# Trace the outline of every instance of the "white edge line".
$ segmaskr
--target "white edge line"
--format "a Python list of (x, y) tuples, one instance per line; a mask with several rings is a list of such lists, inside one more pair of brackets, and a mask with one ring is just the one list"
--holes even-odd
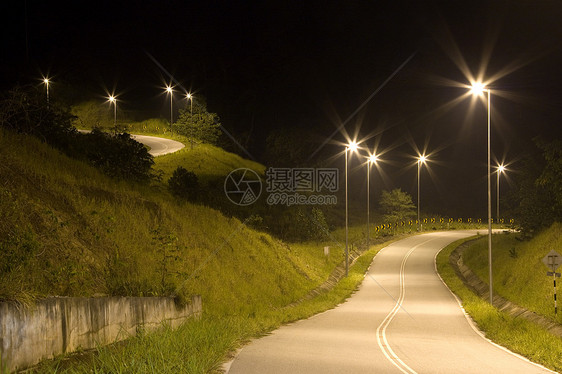
[(555, 374), (559, 373), (547, 368), (542, 365), (529, 360), (529, 359), (506, 348), (494, 342), (485, 336), (485, 335), (478, 327), (470, 315), (466, 311), (463, 306), (461, 300), (457, 296), (448, 286), (443, 279), (439, 273), (437, 269), (436, 259), (439, 253), (446, 247), (452, 243), (449, 243), (441, 248), (434, 256), (434, 268), (435, 272), (443, 284), (456, 300), (466, 319), (471, 328), (483, 339), (492, 345), (520, 359), (537, 367)]

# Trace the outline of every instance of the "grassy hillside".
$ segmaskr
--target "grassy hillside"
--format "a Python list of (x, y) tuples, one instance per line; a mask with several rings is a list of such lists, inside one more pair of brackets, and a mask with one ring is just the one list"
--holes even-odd
[[(519, 241), (517, 234), (494, 235), (492, 245), (493, 251), (494, 291), (519, 305), (562, 323), (562, 312), (554, 316), (553, 283), (552, 277), (546, 277), (547, 268), (541, 260), (553, 249), (562, 252), (562, 224), (556, 223), (529, 241)], [(465, 262), (483, 281), (487, 282), (488, 276), (488, 253), (487, 240), (481, 239), (465, 250), (463, 257)]]
[[(327, 267), (308, 266), (310, 262), (324, 261), (322, 251), (311, 252), (293, 249), (266, 234), (252, 230), (239, 220), (226, 217), (216, 210), (175, 200), (160, 189), (114, 181), (84, 163), (73, 160), (33, 138), (20, 136), (2, 131), (0, 135), (0, 246), (0, 300), (18, 300), (23, 302), (47, 295), (91, 295), (95, 294), (122, 295), (181, 295), (201, 294), (207, 311), (220, 314), (252, 314), (261, 309), (277, 308), (297, 300), (322, 281), (341, 258), (335, 249)], [(217, 157), (216, 170), (225, 170), (236, 165), (237, 159), (229, 161)]]
[[(492, 307), (489, 303), (478, 296), (464, 285), (449, 262), (449, 257), (454, 249), (464, 242), (472, 239), (468, 238), (453, 243), (443, 249), (437, 257), (437, 267), (440, 274), (449, 287), (461, 300), (465, 310), (489, 339), (517, 353), (558, 372), (562, 371), (562, 340), (536, 324), (520, 317), (516, 317)], [(528, 291), (530, 287), (523, 287), (524, 293)]]
[(265, 175), (265, 167), (258, 163), (243, 158), (235, 154), (227, 152), (220, 148), (209, 144), (198, 144), (191, 148), (187, 138), (183, 140), (186, 147), (177, 152), (155, 158), (155, 164), (153, 168), (164, 171), (163, 178), (164, 182), (171, 177), (174, 170), (179, 166), (195, 173), (201, 181), (207, 181), (218, 178), (222, 180), (232, 171), (238, 168), (248, 168), (254, 170), (257, 174)]

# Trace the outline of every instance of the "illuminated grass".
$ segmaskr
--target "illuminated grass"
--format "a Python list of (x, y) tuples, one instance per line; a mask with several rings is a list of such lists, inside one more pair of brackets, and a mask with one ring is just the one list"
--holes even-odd
[[(554, 315), (553, 288), (552, 277), (545, 276), (548, 269), (541, 260), (553, 249), (562, 248), (562, 224), (556, 223), (529, 241), (517, 241), (517, 234), (494, 235), (492, 244), (494, 273), (494, 289), (497, 293), (523, 307), (562, 323), (562, 314)], [(465, 250), (463, 257), (466, 265), (474, 271), (485, 283), (488, 279), (488, 249), (486, 240), (480, 240)]]
[[(332, 289), (314, 298), (289, 307), (265, 308), (249, 315), (238, 315), (222, 316), (206, 313), (201, 319), (189, 321), (175, 330), (165, 326), (156, 332), (133, 337), (124, 343), (113, 346), (100, 347), (96, 353), (75, 357), (70, 360), (59, 359), (44, 362), (34, 371), (38, 373), (157, 373), (211, 373), (218, 372), (221, 366), (235, 350), (252, 338), (261, 336), (285, 323), (305, 318), (334, 307), (350, 296), (357, 288), (363, 279), (366, 271), (377, 252), (389, 243), (385, 243), (374, 247), (362, 255), (350, 269), (348, 277), (344, 278)], [(280, 302), (274, 300), (268, 300), (275, 305)]]
[(467, 288), (457, 276), (449, 262), (449, 257), (453, 249), (471, 238), (461, 240), (451, 244), (442, 250), (437, 257), (437, 266), (440, 274), (449, 287), (461, 300), (464, 308), (489, 339), (507, 348), (551, 369), (558, 371), (562, 370), (562, 340), (535, 324), (521, 318), (515, 318), (506, 313), (499, 311), (480, 298)]
[(219, 178), (223, 181), (226, 176), (235, 169), (242, 168), (246, 168), (254, 170), (258, 174), (264, 175), (265, 171), (265, 167), (259, 163), (248, 160), (232, 153), (227, 152), (220, 148), (209, 144), (199, 144), (192, 149), (184, 139), (183, 143), (187, 146), (176, 152), (155, 158), (154, 170), (155, 169), (164, 171), (163, 180), (167, 181), (177, 167), (181, 166), (188, 170), (193, 172), (202, 180), (207, 180), (215, 178)]

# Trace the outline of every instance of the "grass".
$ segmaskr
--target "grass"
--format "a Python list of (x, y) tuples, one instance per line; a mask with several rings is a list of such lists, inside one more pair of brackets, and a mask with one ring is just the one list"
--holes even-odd
[[(527, 241), (520, 241), (516, 233), (493, 236), (492, 248), (493, 252), (494, 290), (503, 297), (525, 308), (547, 317), (562, 324), (562, 314), (554, 315), (553, 287), (553, 279), (545, 274), (549, 270), (541, 260), (553, 249), (558, 249), (562, 247), (562, 224), (556, 223), (532, 239)], [(465, 250), (463, 257), (465, 262), (484, 282), (488, 282), (488, 248), (486, 240), (479, 240)]]
[(562, 371), (562, 340), (551, 334), (541, 327), (524, 319), (514, 317), (498, 310), (480, 298), (465, 286), (455, 273), (449, 262), (449, 257), (452, 251), (462, 243), (471, 239), (461, 240), (451, 244), (442, 250), (437, 257), (437, 267), (440, 274), (449, 287), (461, 300), (464, 308), (489, 339), (535, 362), (557, 371)]
[(179, 166), (195, 173), (201, 181), (207, 181), (218, 178), (222, 181), (232, 171), (239, 168), (249, 168), (261, 175), (265, 175), (265, 167), (259, 163), (245, 159), (235, 154), (227, 152), (220, 148), (209, 144), (196, 144), (192, 150), (189, 144), (184, 138), (183, 142), (187, 146), (177, 152), (155, 158), (155, 163), (154, 168), (163, 172), (163, 181), (167, 181), (171, 177), (174, 170)]
[(236, 349), (252, 338), (261, 336), (283, 324), (307, 317), (331, 308), (345, 300), (356, 290), (373, 258), (386, 244), (382, 244), (373, 247), (362, 255), (350, 269), (349, 276), (341, 281), (332, 289), (314, 298), (292, 306), (266, 309), (252, 315), (236, 315), (224, 317), (206, 313), (201, 319), (188, 321), (175, 330), (164, 325), (159, 331), (134, 337), (121, 344), (99, 348), (95, 354), (76, 356), (70, 360), (62, 358), (43, 362), (34, 372), (41, 373), (179, 373), (203, 373), (218, 372), (222, 364)]
[[(160, 187), (134, 184), (112, 180), (88, 165), (69, 158), (35, 139), (0, 130), (0, 217), (0, 301), (16, 301), (29, 305), (37, 298), (55, 294), (61, 296), (90, 296), (94, 294), (146, 296), (177, 296), (180, 302), (195, 294), (202, 295), (205, 315), (200, 321), (192, 321), (176, 333), (164, 327), (160, 333), (142, 335), (123, 344), (101, 349), (91, 357), (109, 358), (91, 361), (84, 370), (90, 372), (150, 372), (152, 363), (167, 367), (148, 354), (151, 346), (161, 347), (167, 344), (186, 344), (185, 350), (162, 357), (162, 361), (176, 360), (176, 368), (190, 372), (205, 372), (214, 368), (228, 352), (247, 338), (261, 334), (287, 322), (302, 318), (334, 306), (350, 294), (361, 277), (361, 271), (340, 284), (335, 291), (290, 307), (326, 280), (333, 269), (343, 259), (343, 248), (333, 243), (286, 244), (265, 233), (253, 230), (237, 218), (230, 218), (211, 208), (175, 200)], [(219, 158), (217, 149), (209, 152), (217, 161), (215, 172), (246, 163), (225, 153)], [(41, 372), (82, 370), (73, 361), (68, 369), (64, 369), (65, 357), (45, 364)], [(323, 245), (332, 245), (331, 255), (326, 259), (323, 253)], [(176, 339), (176, 343), (161, 341), (157, 339)], [(182, 160), (185, 155), (178, 154), (175, 159)]]
[[(0, 261), (0, 300), (15, 300), (29, 302), (34, 298), (49, 295), (87, 296), (97, 293), (112, 295), (182, 295), (201, 294), (207, 307), (218, 312), (249, 313), (250, 305), (257, 305), (261, 308), (283, 305), (299, 298), (317, 284), (302, 274), (285, 245), (267, 234), (250, 229), (238, 219), (225, 217), (220, 212), (203, 206), (177, 201), (159, 189), (111, 180), (95, 169), (65, 156), (36, 140), (0, 131), (0, 156), (3, 161), (0, 165), (0, 214), (4, 219), (0, 223), (0, 246), (3, 254)], [(261, 298), (275, 300), (263, 302)]]

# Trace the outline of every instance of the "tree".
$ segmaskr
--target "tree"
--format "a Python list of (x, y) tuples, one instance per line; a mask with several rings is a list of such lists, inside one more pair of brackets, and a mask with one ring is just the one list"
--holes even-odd
[(520, 168), (520, 172), (516, 177), (517, 189), (513, 195), (516, 220), (524, 236), (530, 237), (542, 229), (549, 226), (554, 222), (562, 220), (562, 142), (555, 140), (550, 143), (536, 137), (534, 141), (538, 148), (534, 153), (527, 155), (524, 159)]
[(86, 101), (71, 107), (71, 112), (75, 117), (75, 126), (79, 128), (87, 128), (91, 129), (96, 127), (107, 128), (113, 127), (114, 123), (113, 112), (109, 106), (110, 105), (103, 105), (99, 102), (94, 100)]
[(219, 118), (217, 114), (208, 112), (205, 103), (199, 99), (198, 101), (193, 103), (193, 110), (190, 105), (184, 109), (180, 110), (179, 118), (173, 126), (174, 131), (177, 133), (188, 137), (195, 141), (206, 143), (215, 144), (221, 134)]
[(393, 223), (406, 220), (416, 216), (415, 206), (410, 195), (400, 189), (395, 189), (391, 191), (383, 191), (380, 202), (381, 209), (384, 215), (383, 218), (385, 222)]

